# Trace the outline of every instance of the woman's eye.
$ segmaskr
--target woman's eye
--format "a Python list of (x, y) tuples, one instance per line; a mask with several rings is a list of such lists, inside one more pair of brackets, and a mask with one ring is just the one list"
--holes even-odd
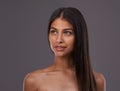
[(55, 34), (57, 34), (57, 31), (55, 30), (50, 30), (50, 33)]
[(69, 35), (71, 35), (73, 33), (69, 31), (65, 31), (64, 34)]

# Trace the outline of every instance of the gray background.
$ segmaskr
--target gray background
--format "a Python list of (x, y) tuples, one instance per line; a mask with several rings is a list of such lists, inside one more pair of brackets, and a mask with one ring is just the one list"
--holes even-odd
[(22, 88), (23, 80), (26, 74), (32, 71), (46, 67), (52, 63), (53, 57), (53, 56), (50, 50), (49, 50), (47, 38), (47, 30), (48, 20), (52, 12), (57, 8), (63, 6), (72, 6), (78, 8), (83, 14), (86, 20), (88, 26), (90, 51), (91, 61), (94, 69), (104, 74), (105, 77), (107, 82), (107, 91), (119, 91), (120, 89), (119, 83), (120, 71), (119, 72), (120, 66), (120, 31), (120, 1), (118, 0), (53, 0), (17, 0), (0, 0), (0, 91), (22, 91)]

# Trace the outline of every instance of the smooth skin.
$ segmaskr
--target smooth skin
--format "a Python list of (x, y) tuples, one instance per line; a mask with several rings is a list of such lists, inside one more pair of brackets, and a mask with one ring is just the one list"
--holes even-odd
[[(73, 50), (74, 38), (75, 38), (73, 28), (71, 24), (62, 18), (61, 17), (57, 19), (51, 24), (51, 26), (49, 36), (50, 47), (54, 53), (55, 58), (54, 59), (54, 63), (48, 67), (43, 69), (32, 72), (27, 75), (24, 80), (24, 84), (23, 90), (26, 91), (78, 91), (77, 82), (75, 74), (75, 70), (74, 67), (71, 62), (73, 61), (71, 54)], [(97, 81), (97, 91), (106, 91), (106, 83), (105, 79), (103, 75), (97, 72), (94, 72), (96, 83)]]

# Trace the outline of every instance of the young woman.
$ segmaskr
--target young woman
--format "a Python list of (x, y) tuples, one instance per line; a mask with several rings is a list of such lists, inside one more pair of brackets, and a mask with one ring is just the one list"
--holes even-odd
[(89, 54), (88, 43), (88, 38), (87, 27), (84, 19), (83, 16), (78, 9), (70, 7), (65, 8), (64, 6), (63, 8), (59, 8), (53, 12), (53, 13), (49, 21), (48, 32), (48, 38), (50, 46), (51, 49), (54, 54), (54, 63), (48, 67), (40, 70), (35, 71), (30, 73), (25, 77), (24, 84), (24, 91), (105, 91), (105, 80), (103, 75), (97, 72), (93, 71), (92, 67), (91, 67)]

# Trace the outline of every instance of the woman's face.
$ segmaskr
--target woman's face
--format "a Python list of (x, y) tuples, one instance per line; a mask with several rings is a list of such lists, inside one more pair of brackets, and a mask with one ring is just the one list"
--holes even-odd
[(69, 56), (73, 50), (74, 42), (74, 38), (75, 38), (74, 34), (73, 27), (69, 22), (64, 19), (60, 18), (57, 18), (57, 19), (53, 21), (50, 27), (49, 34), (49, 38), (50, 46), (56, 57), (57, 56)]

